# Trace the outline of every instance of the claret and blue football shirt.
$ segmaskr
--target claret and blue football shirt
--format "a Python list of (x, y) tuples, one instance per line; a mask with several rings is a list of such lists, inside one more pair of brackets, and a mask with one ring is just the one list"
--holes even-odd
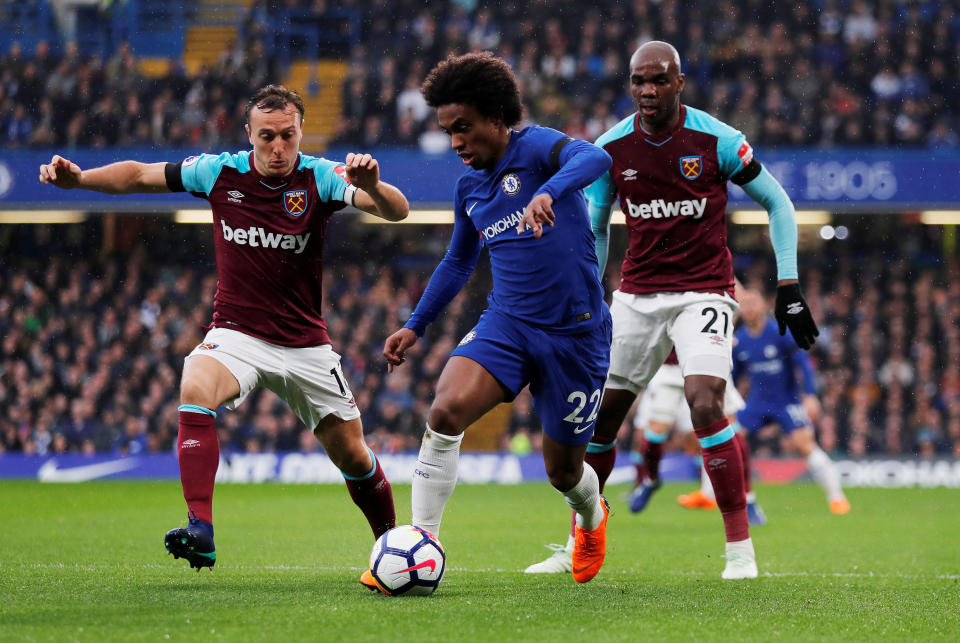
[(623, 120), (600, 137), (596, 143), (614, 158), (611, 168), (585, 191), (592, 207), (610, 208), (618, 194), (628, 228), (629, 245), (622, 265), (620, 291), (631, 294), (696, 291), (733, 293), (734, 277), (726, 230), (727, 180), (742, 184), (756, 178), (762, 168), (753, 161), (753, 152), (742, 133), (700, 110), (681, 105), (678, 125), (670, 132), (655, 135), (644, 132), (638, 112)]
[(171, 190), (187, 191), (210, 202), (213, 215), (214, 242), (218, 274), (212, 327), (230, 328), (281, 346), (300, 347), (330, 344), (326, 324), (321, 315), (322, 292), (323, 244), (327, 223), (334, 212), (353, 202), (355, 188), (345, 180), (345, 166), (325, 159), (300, 155), (294, 171), (287, 176), (277, 178), (261, 176), (254, 166), (252, 152), (241, 152), (236, 154), (201, 154), (167, 166), (167, 183)]

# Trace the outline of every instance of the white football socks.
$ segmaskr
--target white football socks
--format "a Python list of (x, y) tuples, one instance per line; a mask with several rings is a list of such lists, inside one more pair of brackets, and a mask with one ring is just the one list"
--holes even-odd
[(576, 522), (578, 526), (589, 531), (596, 529), (603, 520), (603, 509), (599, 491), (599, 481), (595, 471), (590, 465), (584, 462), (582, 476), (579, 482), (572, 488), (562, 494), (570, 507), (576, 512)]
[(807, 458), (807, 463), (812, 476), (824, 490), (830, 502), (837, 500), (841, 500), (845, 498), (841, 487), (839, 474), (834, 463), (824, 451), (820, 448), (816, 447)]
[(449, 436), (435, 432), (427, 426), (422, 442), (412, 482), (412, 524), (437, 536), (445, 505), (456, 485), (458, 472), (459, 453), (463, 435)]

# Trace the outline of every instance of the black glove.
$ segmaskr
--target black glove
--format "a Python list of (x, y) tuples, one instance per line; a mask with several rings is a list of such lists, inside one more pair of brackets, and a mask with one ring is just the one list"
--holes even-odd
[(812, 347), (819, 332), (811, 314), (809, 307), (802, 294), (798, 283), (778, 286), (777, 290), (774, 314), (779, 327), (780, 336), (784, 336), (788, 327), (795, 341), (800, 348), (808, 350)]

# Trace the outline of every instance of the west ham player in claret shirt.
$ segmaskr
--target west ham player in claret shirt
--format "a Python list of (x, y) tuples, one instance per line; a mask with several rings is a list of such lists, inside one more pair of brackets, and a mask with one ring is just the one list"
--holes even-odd
[(315, 434), (345, 478), (350, 495), (367, 518), (375, 537), (396, 525), (392, 491), (376, 458), (363, 439), (360, 415), (321, 316), (323, 247), (326, 226), (333, 213), (349, 205), (393, 222), (407, 217), (409, 203), (398, 189), (380, 180), (378, 162), (368, 154), (348, 154), (344, 164), (300, 154), (304, 105), (298, 93), (272, 84), (258, 91), (248, 102), (246, 128), (253, 151), (195, 156), (177, 163), (144, 163), (125, 161), (85, 171), (59, 155), (40, 168), (40, 182), (66, 189), (79, 188), (115, 194), (187, 191), (211, 202), (218, 277), (213, 319), (203, 342), (187, 356), (181, 382), (177, 450), (184, 496), (188, 507), (188, 526), (168, 531), (164, 546), (176, 557), (186, 558), (192, 568), (213, 567), (216, 559), (213, 537), (212, 498), (220, 448), (214, 426), (217, 407), (236, 408), (255, 386), (265, 386), (283, 399)]
[(810, 348), (818, 331), (799, 288), (796, 262), (797, 234), (793, 205), (781, 186), (755, 158), (743, 134), (709, 115), (679, 102), (684, 83), (678, 51), (669, 43), (654, 41), (642, 45), (631, 57), (628, 84), (637, 111), (602, 135), (596, 143), (614, 158), (610, 169), (586, 190), (601, 267), (606, 263), (610, 210), (618, 194), (627, 224), (629, 243), (622, 266), (619, 289), (612, 295), (613, 336), (610, 368), (587, 460), (604, 482), (613, 465), (616, 433), (631, 406), (674, 346), (684, 379), (684, 391), (724, 522), (727, 541), (725, 579), (754, 578), (758, 572), (748, 526), (741, 455), (723, 408), (725, 385), (732, 366), (731, 349), (735, 312), (734, 277), (726, 233), (727, 181), (735, 182), (768, 211), (778, 273), (776, 316), (782, 334), (788, 326), (799, 347)]
[(604, 561), (608, 507), (600, 495), (597, 474), (582, 460), (594, 426), (609, 357), (610, 317), (599, 276), (583, 189), (609, 168), (610, 156), (589, 142), (575, 141), (555, 130), (535, 126), (514, 130), (522, 115), (517, 81), (507, 63), (486, 52), (447, 58), (432, 70), (423, 84), (423, 94), (467, 168), (453, 191), (455, 220), (450, 247), (404, 328), (389, 336), (383, 352), (392, 368), (404, 363), (404, 354), (469, 279), (483, 246), (488, 247), (493, 280), (488, 308), (454, 351), (443, 369), (429, 414), (413, 479), (412, 498), (413, 525), (437, 533), (444, 509), (456, 483), (460, 444), (466, 428), (499, 403), (511, 401), (529, 383), (535, 407), (544, 425), (543, 456), (548, 477), (576, 514), (575, 543), (572, 554), (572, 575), (578, 583), (594, 578)]

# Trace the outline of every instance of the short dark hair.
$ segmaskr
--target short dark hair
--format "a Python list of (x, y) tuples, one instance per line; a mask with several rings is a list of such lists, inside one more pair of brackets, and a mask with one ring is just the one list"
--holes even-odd
[(288, 89), (280, 85), (271, 84), (261, 88), (249, 99), (245, 108), (245, 118), (249, 124), (250, 111), (255, 107), (265, 112), (276, 110), (283, 110), (288, 104), (292, 104), (299, 112), (303, 121), (305, 111), (303, 100), (295, 90)]
[(428, 105), (435, 108), (449, 104), (465, 104), (471, 106), (484, 117), (501, 121), (510, 128), (522, 119), (522, 109), (519, 89), (511, 68), (507, 63), (488, 51), (457, 56), (451, 55), (434, 67), (423, 83), (421, 91)]

